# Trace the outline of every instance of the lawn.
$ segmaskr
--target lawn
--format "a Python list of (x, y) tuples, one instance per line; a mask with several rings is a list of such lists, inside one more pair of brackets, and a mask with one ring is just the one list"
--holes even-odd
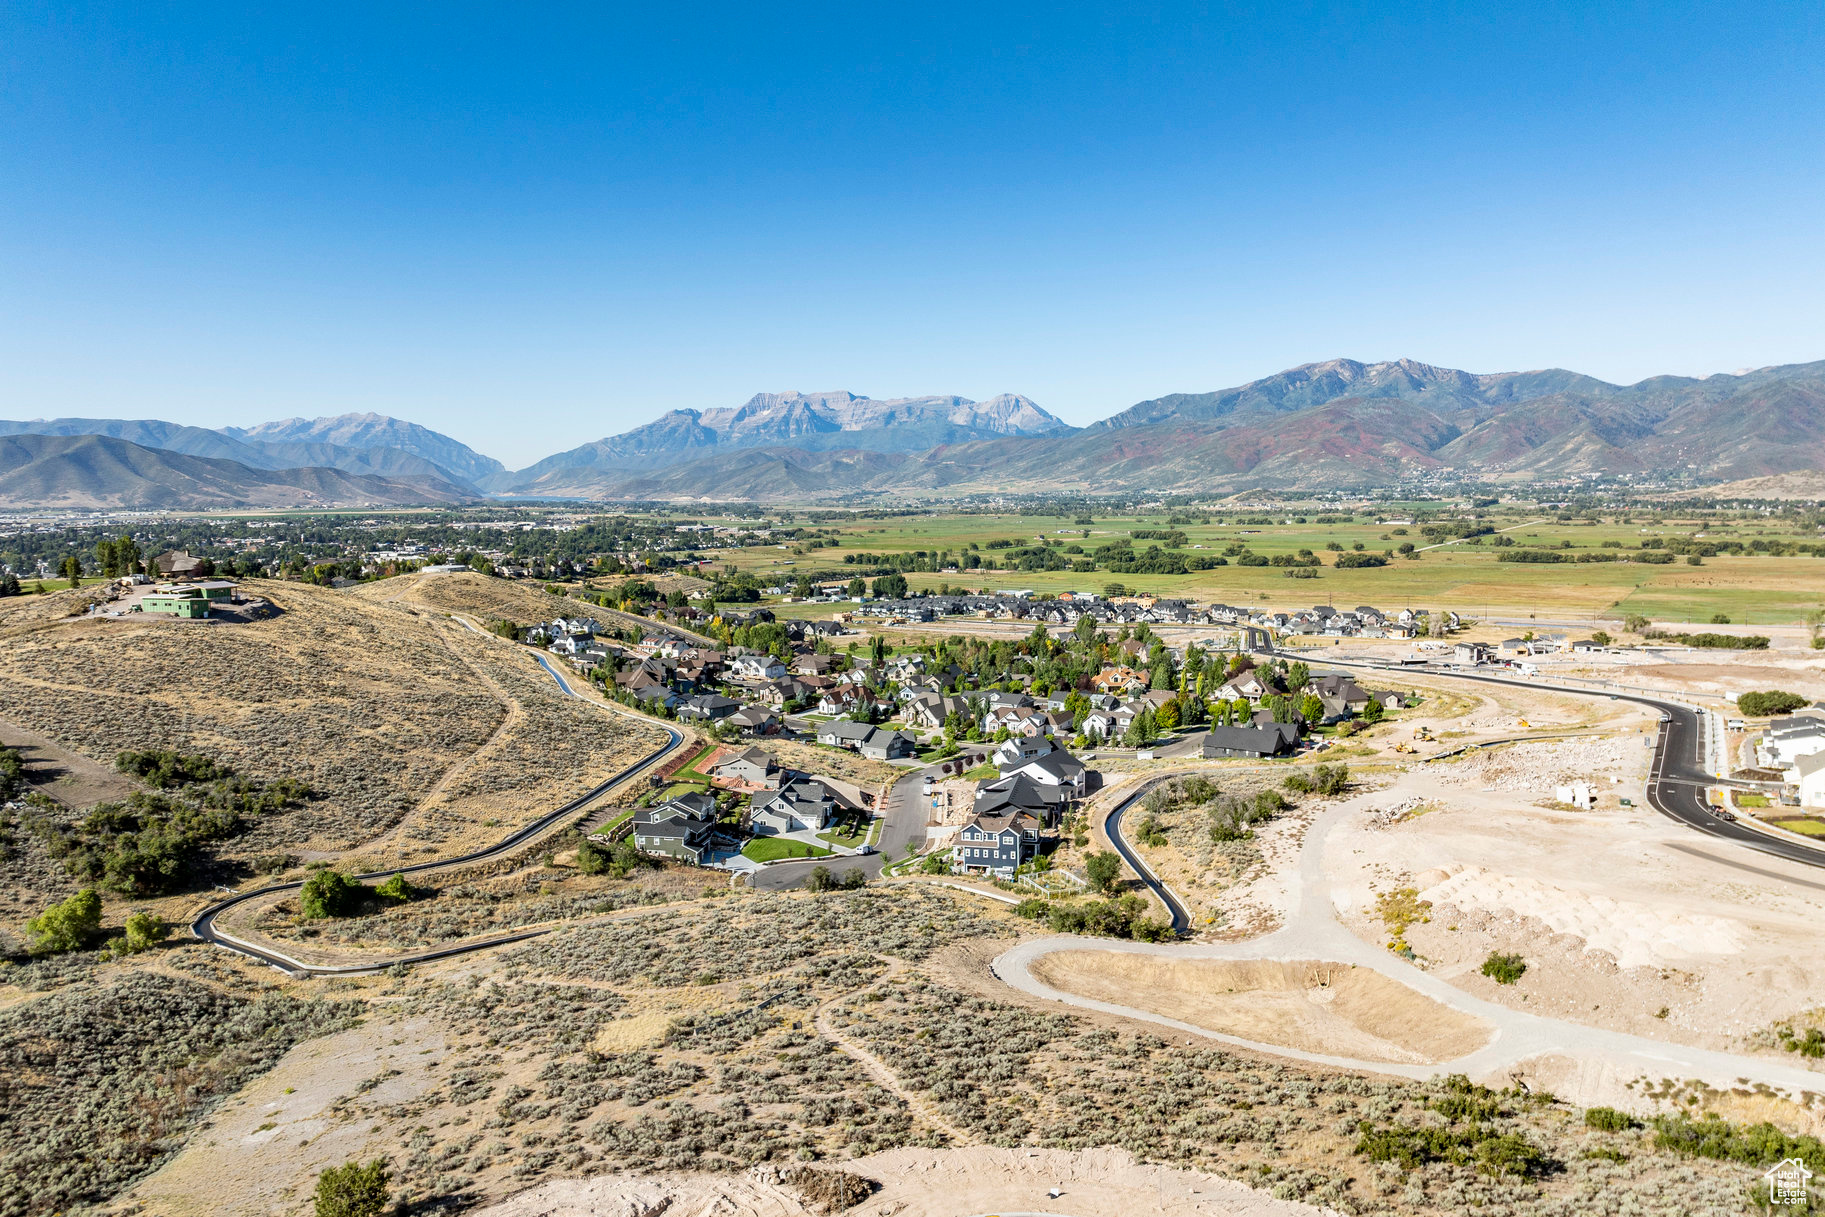
[(686, 781), (699, 781), (707, 785), (710, 781), (710, 774), (703, 768), (721, 745), (717, 743), (712, 743), (695, 756), (692, 761), (675, 775), (675, 780)]
[(869, 837), (871, 825), (880, 821), (872, 819), (860, 823), (846, 822), (837, 826), (826, 832), (817, 834), (819, 839), (836, 846), (852, 848), (860, 844)]
[(1825, 836), (1825, 819), (1807, 818), (1773, 819), (1769, 822), (1788, 831), (1810, 836)]
[(768, 862), (782, 859), (830, 856), (833, 851), (819, 847), (814, 847), (796, 840), (781, 838), (753, 838), (746, 843), (741, 851), (744, 856), (755, 862)]

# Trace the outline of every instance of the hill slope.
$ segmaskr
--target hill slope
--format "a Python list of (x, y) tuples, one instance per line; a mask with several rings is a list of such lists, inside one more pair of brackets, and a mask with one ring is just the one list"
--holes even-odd
[(315, 467), (280, 470), (258, 469), (233, 461), (151, 448), (113, 437), (96, 435), (53, 436), (25, 434), (0, 437), (0, 507), (195, 509), (237, 506), (273, 506), (351, 504), (387, 505), (460, 502), (475, 498), (472, 492), (443, 478), (424, 476), (389, 478)]
[(1337, 360), (1298, 368), (1236, 389), (1156, 398), (1084, 430), (943, 444), (921, 453), (813, 450), (799, 443), (726, 453), (709, 446), (690, 461), (640, 472), (571, 468), (549, 478), (547, 493), (616, 498), (820, 498), (872, 493), (994, 492), (1016, 485), (1068, 492), (1224, 493), (1259, 488), (1369, 488), (1424, 474), (1515, 482), (1606, 474), (1653, 474), (1721, 480), (1825, 469), (1825, 363), (1791, 365), (1699, 379), (1663, 376), (1621, 387), (1562, 370), (1480, 375), (1405, 361), (1377, 365)]

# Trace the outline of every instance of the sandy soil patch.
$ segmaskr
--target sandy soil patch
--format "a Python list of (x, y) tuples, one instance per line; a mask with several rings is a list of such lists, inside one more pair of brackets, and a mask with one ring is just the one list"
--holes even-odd
[(1746, 935), (1742, 922), (1711, 916), (1689, 914), (1670, 904), (1657, 905), (1569, 889), (1535, 879), (1505, 875), (1479, 866), (1469, 866), (1420, 891), (1420, 899), (1469, 911), (1504, 913), (1536, 918), (1554, 932), (1581, 938), (1589, 949), (1609, 952), (1622, 968), (1668, 964), (1706, 955), (1735, 955), (1742, 951)]
[[(1624, 782), (1608, 782), (1603, 739), (1513, 748), (1403, 774), (1379, 799), (1391, 803), (1417, 798), (1432, 811), (1386, 826), (1370, 815), (1338, 826), (1331, 835), (1325, 857), (1341, 922), (1366, 941), (1383, 946), (1390, 930), (1374, 913), (1379, 896), (1407, 887), (1432, 904), (1430, 921), (1411, 925), (1405, 935), (1423, 968), (1475, 996), (1538, 1014), (1702, 1047), (1739, 1052), (1779, 1052), (1756, 1038), (1770, 1026), (1825, 1003), (1825, 968), (1818, 965), (1816, 928), (1825, 909), (1816, 871), (1722, 844), (1691, 848), (1704, 840), (1647, 808), (1640, 784), (1648, 750), (1623, 739)], [(1538, 806), (1560, 775), (1604, 778), (1605, 796), (1594, 813)], [(1498, 985), (1480, 971), (1491, 952), (1522, 954), (1529, 968), (1516, 985)], [(1788, 1065), (1807, 1066), (1798, 1054), (1780, 1053)]]
[(1230, 961), (1189, 959), (1076, 949), (1044, 955), (1030, 967), (1033, 974), (1051, 987), (1081, 996), (1147, 1010), (1225, 1034), (1300, 1050), (1367, 1060), (1417, 1064), (1437, 1063), (1465, 1055), (1488, 1043), (1491, 1030), (1481, 1020), (1456, 1012), (1367, 968), (1310, 961)]
[(24, 763), (26, 778), (37, 790), (74, 809), (86, 808), (100, 801), (123, 799), (136, 788), (136, 783), (109, 766), (62, 746), (52, 739), (9, 722), (0, 721), (0, 746), (19, 750)]
[[(1067, 1212), (1076, 1217), (1125, 1217), (1147, 1213), (1163, 1217), (1289, 1217), (1322, 1212), (1308, 1204), (1278, 1200), (1222, 1177), (1137, 1163), (1129, 1153), (1111, 1148), (1078, 1152), (977, 1147), (964, 1149), (897, 1149), (843, 1163), (841, 1169), (879, 1182), (881, 1190), (851, 1211), (900, 1217), (946, 1217), (979, 1212)], [(657, 1217), (659, 1213), (716, 1214), (720, 1217), (799, 1217), (824, 1211), (806, 1205), (793, 1188), (769, 1181), (766, 1168), (743, 1175), (618, 1175), (549, 1184), (480, 1211), (476, 1217)]]

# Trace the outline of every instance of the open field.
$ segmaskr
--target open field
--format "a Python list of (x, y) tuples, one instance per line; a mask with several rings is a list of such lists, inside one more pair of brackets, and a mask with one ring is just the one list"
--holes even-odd
[(1315, 961), (1218, 961), (1083, 950), (1048, 953), (1033, 965), (1032, 973), (1054, 988), (1082, 996), (1148, 1010), (1201, 1027), (1257, 1042), (1358, 1059), (1424, 1064), (1455, 1059), (1488, 1043), (1492, 1029), (1370, 970)]
[[(978, 557), (994, 558), (989, 542), (1056, 540), (1089, 551), (1128, 538), (1138, 551), (1158, 542), (1131, 536), (1137, 529), (1185, 533), (1181, 554), (1215, 556), (1238, 543), (1267, 558), (1310, 548), (1326, 564), (1315, 581), (1290, 582), (1282, 568), (1231, 565), (1180, 575), (1058, 571), (982, 570), (907, 575), (912, 587), (1029, 588), (1038, 591), (1097, 590), (1116, 581), (1139, 593), (1229, 602), (1372, 604), (1385, 609), (1440, 606), (1466, 615), (1545, 616), (1615, 620), (1633, 612), (1664, 620), (1705, 621), (1720, 611), (1740, 623), (1794, 623), (1821, 604), (1825, 558), (1727, 555), (1704, 558), (1702, 567), (1611, 562), (1544, 565), (1500, 562), (1489, 537), (1426, 548), (1417, 560), (1397, 558), (1385, 567), (1336, 570), (1329, 544), (1379, 553), (1403, 543), (1438, 545), (1419, 534), (1420, 524), (1380, 523), (1403, 515), (1399, 506), (1384, 505), (1347, 523), (1315, 523), (1323, 509), (1309, 509), (1303, 524), (1286, 508), (1266, 520), (1254, 509), (1212, 511), (1225, 524), (1175, 523), (1168, 513), (1096, 515), (1087, 527), (1057, 515), (934, 514), (840, 523), (837, 547), (798, 553), (768, 547), (714, 552), (713, 559), (768, 578), (793, 578), (800, 570), (835, 570), (854, 554), (968, 553), (973, 543)], [(1818, 544), (1817, 533), (1756, 518), (1679, 519), (1644, 511), (1591, 524), (1540, 513), (1503, 511), (1486, 520), (1522, 549), (1557, 549), (1569, 542), (1575, 553), (1617, 548), (1634, 552), (1642, 541), (1692, 538), (1715, 542)], [(1176, 518), (1202, 520), (1205, 513), (1191, 511)]]

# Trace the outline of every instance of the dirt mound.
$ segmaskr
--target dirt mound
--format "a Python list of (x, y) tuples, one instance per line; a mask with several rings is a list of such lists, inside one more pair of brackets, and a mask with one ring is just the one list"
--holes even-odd
[(1454, 1059), (1486, 1045), (1492, 1032), (1482, 1020), (1454, 1011), (1370, 969), (1322, 962), (1232, 961), (1175, 958), (1115, 951), (1071, 950), (1047, 954), (1030, 965), (1031, 974), (1056, 990), (1145, 1010), (1211, 1030), (1265, 1044), (1362, 1060), (1429, 1065)]

